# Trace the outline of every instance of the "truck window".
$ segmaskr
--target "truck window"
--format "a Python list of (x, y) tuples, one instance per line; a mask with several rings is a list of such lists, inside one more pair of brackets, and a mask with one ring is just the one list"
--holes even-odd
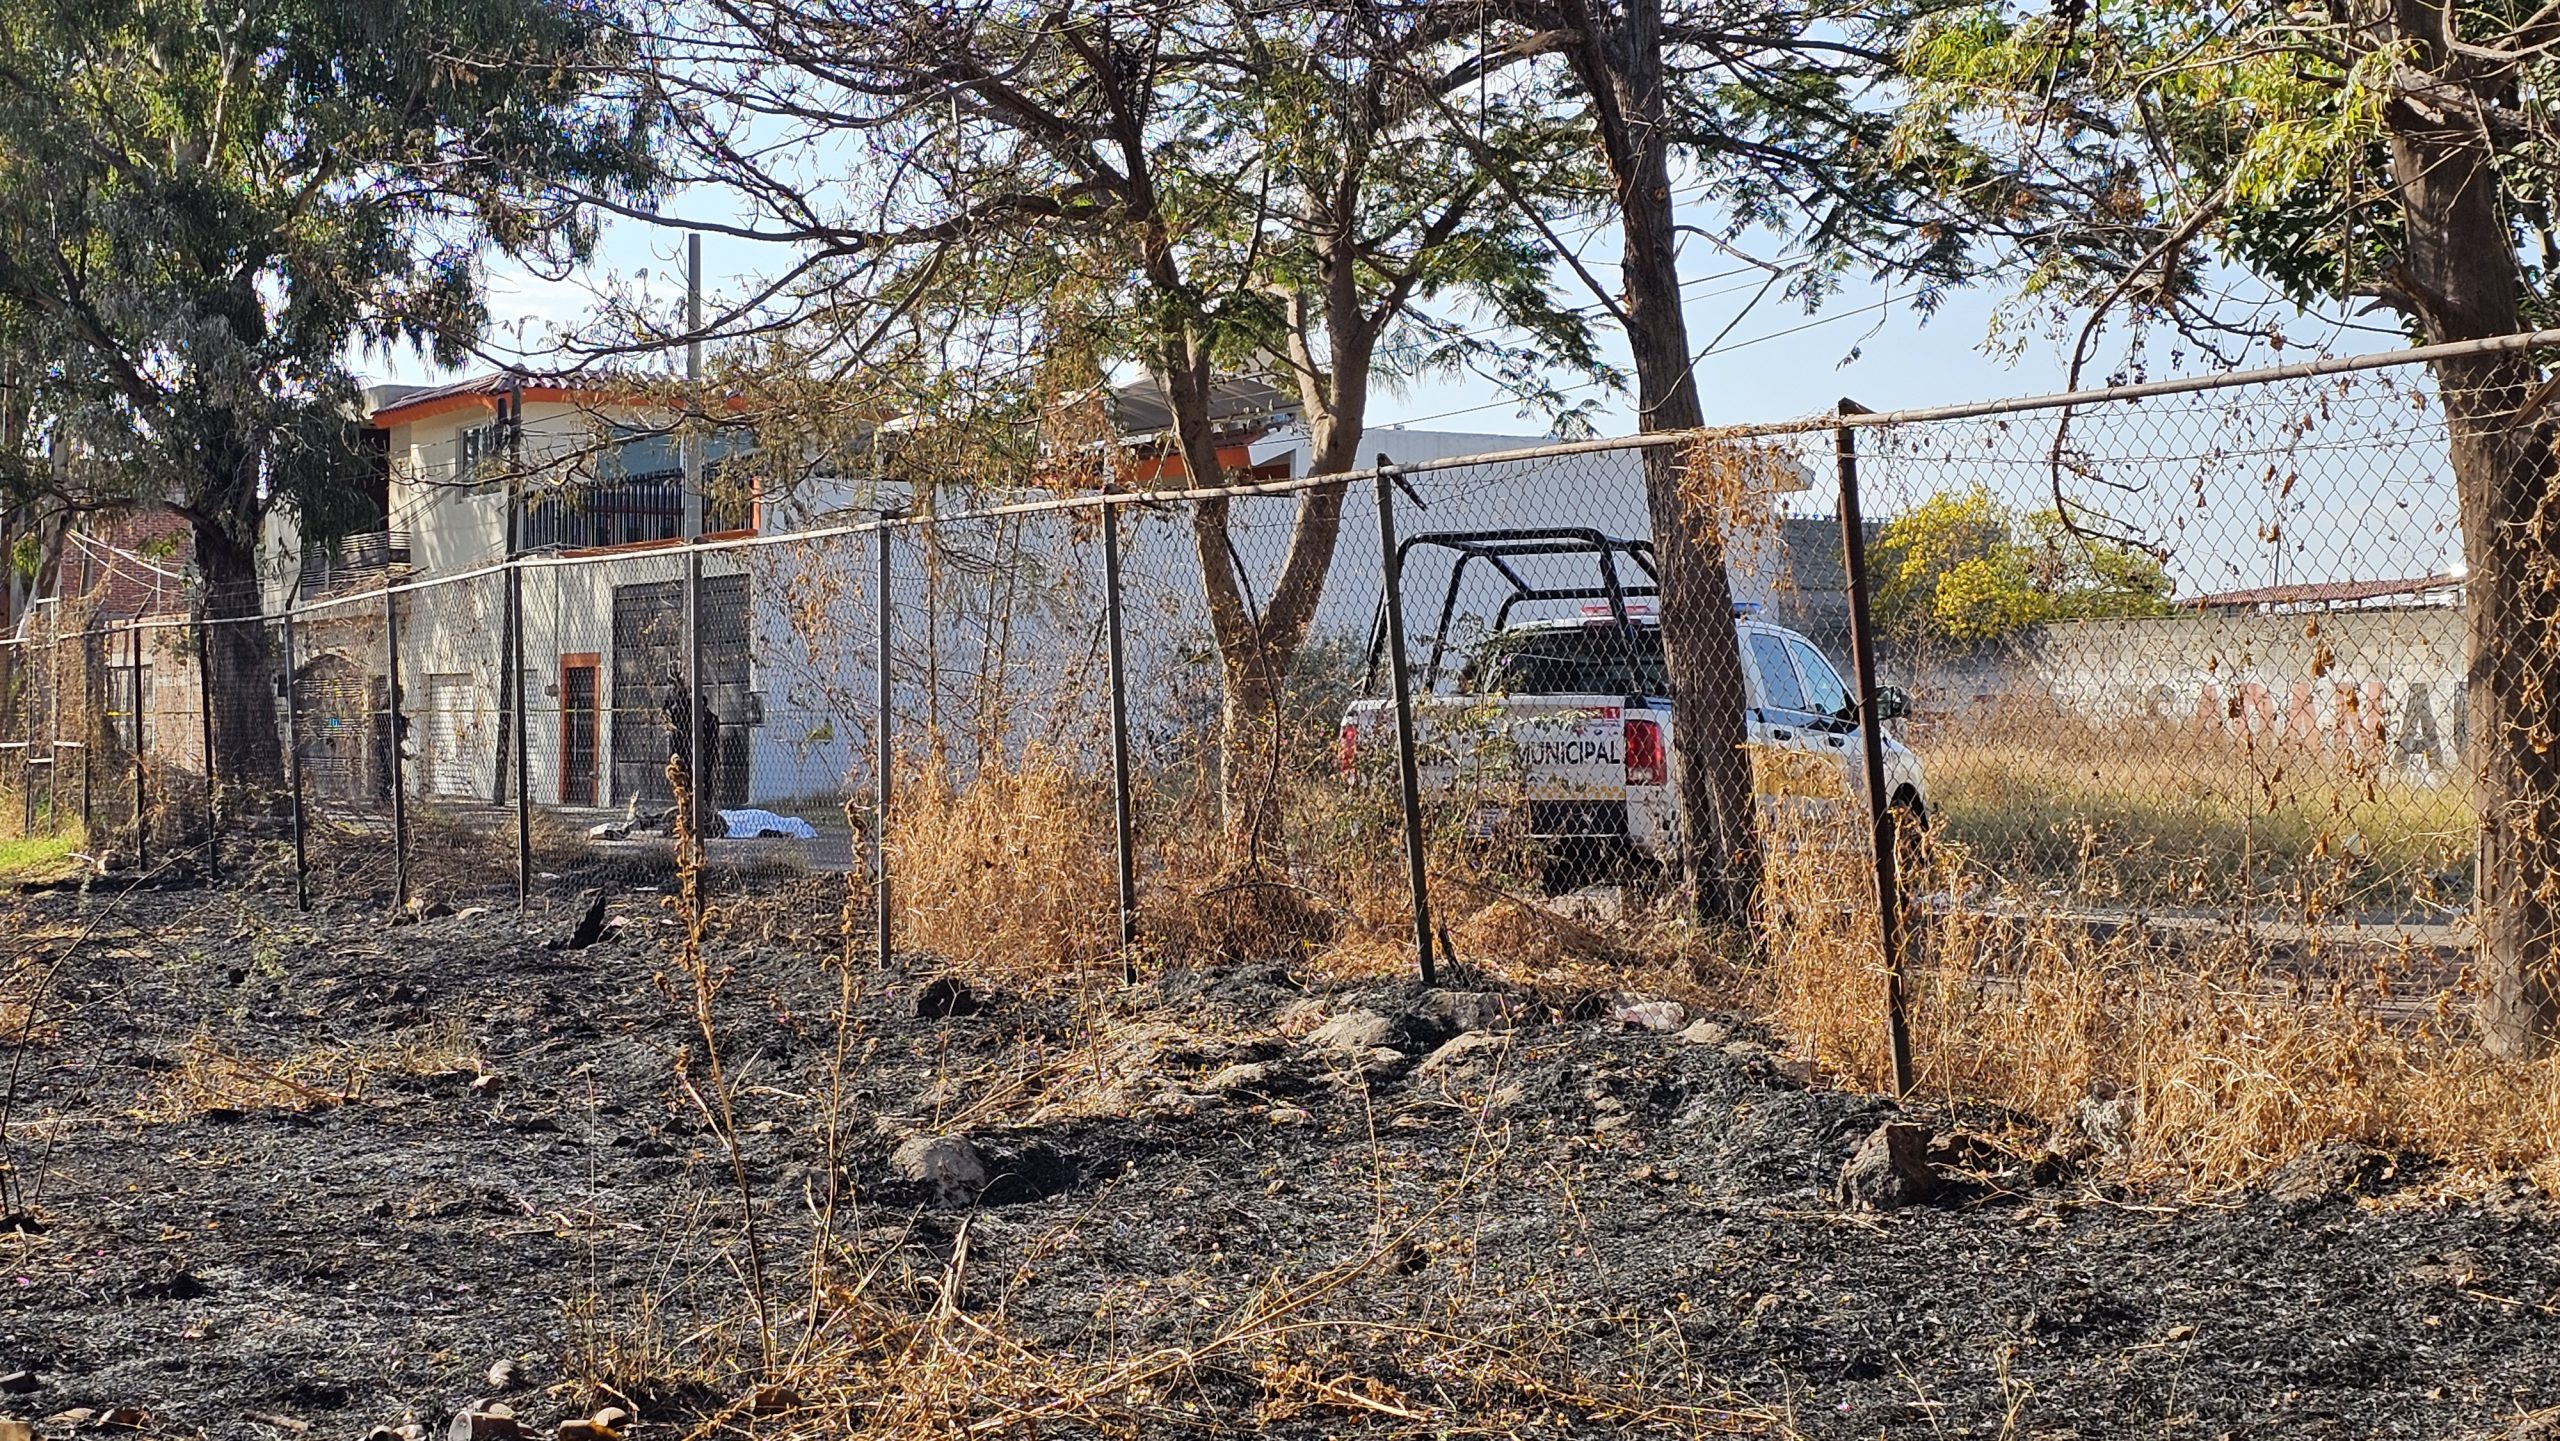
[(1790, 638), (1788, 644), (1803, 682), (1808, 709), (1831, 716), (1846, 718), (1853, 712), (1848, 689), (1826, 656), (1806, 642)]
[(1667, 696), (1669, 688), (1659, 631), (1649, 626), (1630, 630), (1607, 625), (1584, 628), (1518, 631), (1494, 636), (1462, 670), (1459, 683), (1462, 692), (1527, 695)]
[(1765, 709), (1802, 712), (1808, 709), (1806, 699), (1783, 640), (1768, 632), (1750, 631), (1747, 636), (1762, 688), (1762, 704)]

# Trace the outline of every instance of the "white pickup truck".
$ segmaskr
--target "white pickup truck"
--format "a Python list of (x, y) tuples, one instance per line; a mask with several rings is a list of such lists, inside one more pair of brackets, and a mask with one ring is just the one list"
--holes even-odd
[[(1672, 712), (1660, 627), (1643, 602), (1655, 594), (1649, 546), (1587, 531), (1418, 535), (1406, 547), (1442, 545), (1458, 552), (1437, 636), (1414, 676), (1420, 780), (1425, 790), (1460, 794), (1474, 801), (1475, 828), (1578, 851), (1591, 859), (1667, 859), (1679, 835), (1680, 809), (1671, 776)], [(1864, 795), (1862, 745), (1852, 692), (1828, 658), (1804, 636), (1738, 613), (1748, 742), (1840, 767), (1844, 795)], [(1339, 764), (1346, 777), (1364, 771), (1364, 758), (1393, 756), (1393, 696), (1376, 694), (1385, 669), (1372, 665), (1372, 694), (1351, 704), (1341, 728)], [(1474, 561), (1489, 560), (1510, 587), (1479, 639), (1453, 648), (1449, 639), (1459, 587)], [(1887, 798), (1914, 824), (1926, 823), (1926, 790), (1918, 757), (1888, 733), (1883, 744)], [(1553, 585), (1525, 577), (1524, 556), (1592, 555), (1602, 561), (1599, 586)], [(1529, 619), (1516, 612), (1539, 602), (1572, 604), (1572, 614)], [(1908, 700), (1889, 687), (1878, 697), (1883, 720), (1904, 714)], [(1764, 810), (1780, 803), (1764, 793)]]

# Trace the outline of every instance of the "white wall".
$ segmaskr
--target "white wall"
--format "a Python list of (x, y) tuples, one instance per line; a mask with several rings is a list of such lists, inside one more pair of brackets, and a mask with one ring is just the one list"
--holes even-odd
[[(1093, 512), (1050, 513), (942, 527), (930, 548), (910, 529), (893, 540), (895, 710), (902, 743), (917, 748), (937, 721), (952, 765), (965, 770), (982, 738), (1013, 747), (1039, 738), (1101, 759), (1106, 712), (1101, 544)], [(763, 722), (752, 731), (750, 803), (791, 806), (816, 819), (871, 783), (877, 615), (877, 541), (859, 536), (724, 552), (708, 563), (748, 574), (753, 687), (762, 698)], [(1164, 753), (1195, 745), (1214, 721), (1218, 679), (1188, 511), (1125, 508), (1124, 563), (1132, 706), (1142, 746)], [(559, 800), (560, 657), (583, 652), (598, 655), (606, 713), (598, 735), (597, 804), (617, 808), (611, 761), (616, 724), (666, 731), (659, 697), (614, 694), (612, 612), (617, 587), (681, 576), (679, 555), (646, 550), (590, 563), (527, 566), (524, 572), (530, 787), (538, 804)], [(1401, 531), (1582, 526), (1629, 538), (1647, 534), (1640, 456), (1632, 449), (1414, 475), (1426, 506), (1398, 505)], [(493, 578), (418, 592), (404, 609), (403, 678), (420, 760), (409, 771), (419, 789), (456, 771), (435, 766), (432, 676), (470, 676), (462, 771), (475, 793), (488, 794), (500, 725), (503, 581)], [(394, 432), (394, 457), (408, 456), (410, 477), (394, 477), (394, 522), (412, 529), (420, 571), (453, 573), (493, 561), (504, 539), (495, 490), (420, 484), (466, 425), (486, 423), (487, 411), (458, 410)], [(1382, 581), (1371, 486), (1354, 485), (1316, 619), (1316, 642), (1343, 669), (1364, 652)], [(1253, 594), (1266, 601), (1299, 503), (1294, 496), (1238, 501), (1232, 527)], [(1539, 445), (1535, 438), (1450, 432), (1377, 431), (1362, 446), (1406, 463)], [(814, 486), (766, 509), (767, 529), (846, 519), (842, 507), (871, 501), (864, 482)], [(558, 448), (583, 447), (593, 417), (568, 406), (528, 406), (528, 426)], [(1435, 620), (1441, 572), (1413, 575), (1407, 603), (1415, 631)], [(1752, 553), (1737, 566), (1737, 593), (1766, 600), (1781, 569)], [(1291, 452), (1293, 441), (1257, 448), (1258, 462)]]

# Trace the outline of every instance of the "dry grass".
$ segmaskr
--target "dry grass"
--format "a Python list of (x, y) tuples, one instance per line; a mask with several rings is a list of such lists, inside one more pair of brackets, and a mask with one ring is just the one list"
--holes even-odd
[(895, 919), (900, 944), (937, 955), (975, 974), (1078, 973), (1117, 958), (1116, 865), (1111, 844), (1109, 785), (1080, 772), (1057, 754), (1036, 746), (1014, 763), (983, 768), (969, 786), (957, 786), (943, 768), (931, 767), (903, 781), (887, 824)]
[[(2073, 1123), (2088, 1105), (2114, 1103), (2106, 1147), (2129, 1179), (2207, 1190), (2257, 1179), (2312, 1145), (2337, 1139), (2428, 1155), (2469, 1176), (2523, 1170), (2560, 1192), (2560, 1062), (2495, 1062), (2472, 1041), (2461, 978), (2421, 952), (2379, 953), (2344, 925), (2288, 927), (2288, 965), (2274, 966), (2266, 940), (2231, 931), (2186, 937), (2075, 918), (2035, 892), (1968, 891), (1939, 877), (1938, 894), (1971, 894), (1971, 902), (1915, 913), (1907, 983), (1918, 1089), (1926, 1096), (1997, 1106), (2042, 1124)], [(1856, 850), (1805, 846), (1784, 855), (1770, 873), (1771, 938), (1750, 995), (1807, 1060), (1842, 1081), (1881, 1090), (1889, 1081), (1883, 1018), (1884, 984), (1869, 881)], [(1964, 866), (1962, 853), (1934, 857), (1939, 867)]]
[[(2339, 1139), (2428, 1154), (2464, 1171), (2528, 1170), (2560, 1190), (2560, 1065), (2493, 1062), (2467, 1036), (2458, 995), (2438, 990), (2415, 1019), (2384, 977), (2344, 976), (2307, 995), (2269, 981), (2235, 955), (2171, 957), (2129, 937), (2104, 938), (2050, 919), (2023, 923), (1973, 914), (1933, 924), (1909, 989), (1918, 1083), (1924, 1094), (1989, 1103), (2051, 1123), (2071, 1119), (2092, 1098), (2123, 1103), (2119, 1157), (2131, 1178), (2210, 1188), (2255, 1179), (2316, 1142)], [(1862, 937), (1803, 935), (1771, 961), (1765, 993), (1774, 1021), (1822, 1068), (1859, 1085), (1883, 1085), (1882, 981), (1871, 942)]]
[[(1441, 1236), (1452, 1206), (1496, 1175), (1503, 1141), (1498, 1127), (1479, 1127), (1455, 1179), (1435, 1201), (1380, 1227), (1342, 1262), (1293, 1274), (1279, 1271), (1237, 1288), (1203, 1273), (1122, 1279), (1092, 1301), (1093, 1335), (1067, 1346), (1042, 1338), (1014, 1318), (1015, 1299), (1032, 1272), (980, 1273), (965, 1222), (940, 1263), (927, 1259), (891, 1226), (813, 1248), (795, 1309), (765, 1338), (746, 1336), (740, 1308), (705, 1304), (723, 1272), (699, 1257), (670, 1264), (677, 1292), (650, 1291), (632, 1315), (608, 1317), (594, 1299), (571, 1306), (571, 1370), (595, 1396), (668, 1398), (692, 1416), (688, 1436), (751, 1435), (773, 1441), (852, 1436), (1222, 1435), (1285, 1424), (1388, 1438), (1504, 1437), (1601, 1429), (1677, 1437), (1784, 1432), (1784, 1417), (1743, 1398), (1688, 1362), (1675, 1317), (1633, 1322), (1645, 1363), (1597, 1375), (1573, 1356), (1573, 1332), (1522, 1301), (1517, 1279), (1478, 1290), (1462, 1251), (1453, 1251), (1442, 1293), (1402, 1306), (1377, 1304), (1379, 1271), (1463, 1238), (1463, 1225)], [(1173, 1307), (1182, 1340), (1150, 1345), (1122, 1341)], [(1087, 1218), (1024, 1245), (1030, 1256), (1044, 1255)], [(697, 1226), (684, 1228), (688, 1248), (704, 1239)]]
[[(676, 1286), (652, 1291), (637, 1324), (607, 1324), (596, 1307), (572, 1308), (572, 1367), (598, 1395), (678, 1394), (695, 1436), (752, 1434), (760, 1437), (1197, 1434), (1288, 1423), (1388, 1437), (1498, 1436), (1587, 1425), (1687, 1436), (1769, 1429), (1773, 1421), (1679, 1361), (1635, 1377), (1578, 1370), (1563, 1330), (1524, 1315), (1509, 1292), (1381, 1314), (1368, 1272), (1407, 1253), (1441, 1210), (1403, 1217), (1350, 1261), (1235, 1289), (1206, 1277), (1133, 1279), (1096, 1298), (1096, 1335), (1069, 1348), (1043, 1342), (1012, 1322), (1010, 1299), (1030, 1274), (974, 1277), (965, 1225), (940, 1266), (876, 1229), (853, 1231), (813, 1200), (807, 1244), (759, 1242), (751, 1219), (765, 1209), (740, 1174), (733, 1201), (752, 1223), (709, 1245)], [(902, 943), (1023, 985), (1074, 985), (1117, 955), (1107, 826), (1107, 793), (1037, 752), (963, 790), (918, 781), (890, 820)], [(1089, 986), (1079, 1021), (1059, 1040), (1027, 1039), (1001, 1066), (941, 1076), (901, 1119), (940, 1130), (1036, 1125), (1125, 1112), (1151, 1089), (1232, 1049), (1191, 1019), (1136, 1020)], [(1395, 908), (1389, 887), (1349, 868), (1240, 866), (1196, 831), (1183, 862), (1162, 869), (1147, 917), (1156, 947), (1290, 945), (1303, 955), (1339, 936), (1372, 936)], [(725, 1144), (737, 1133), (711, 995), (721, 977), (693, 931), (679, 958), (695, 983), (698, 1050), (679, 1063), (679, 1080)], [(1471, 945), (1503, 949), (1506, 924), (1547, 935), (1557, 965), (1616, 950), (1596, 932), (1487, 892), (1484, 919), (1462, 914)], [(867, 970), (846, 964), (833, 1017), (836, 1066), (814, 1113), (829, 1149), (865, 1043), (856, 1005)], [(1112, 1338), (1178, 1306), (1180, 1342), (1136, 1347)], [(1448, 1199), (1494, 1172), (1489, 1158), (1465, 1166)], [(866, 898), (858, 876), (842, 898), (849, 933)], [(1479, 1129), (1478, 1147), (1499, 1145), (1492, 1127)]]
[(1997, 713), (1959, 724), (1941, 722), (1921, 739), (1935, 816), (1946, 841), (1965, 846), (1981, 865), (2021, 884), (2061, 885), (2085, 900), (2163, 905), (2220, 905), (2255, 895), (2324, 896), (2335, 903), (2398, 909), (2459, 906), (2467, 892), (2473, 834), (2467, 796), (2460, 784), (2387, 766), (2376, 756), (2324, 749), (2284, 737), (2235, 737), (2201, 732), (2192, 723), (2162, 722), (2100, 727), (2052, 716)]
[[(2339, 1139), (2428, 1155), (2469, 1176), (2525, 1170), (2560, 1192), (2560, 1063), (2493, 1062), (2472, 1042), (2462, 978), (2423, 952), (2381, 953), (2349, 921), (2373, 867), (2291, 868), (2273, 899), (2288, 915), (2280, 970), (2264, 937), (2210, 932), (2171, 944), (2137, 926), (2094, 923), (2076, 912), (2088, 895), (2004, 878), (1962, 843), (1935, 844), (1913, 890), (1934, 898), (1914, 911), (1908, 991), (1919, 1087), (1928, 1097), (2005, 1109), (2035, 1127), (2070, 1124), (2089, 1102), (2118, 1101), (2112, 1160), (2129, 1179), (2207, 1190), (2259, 1178), (2313, 1144)], [(1861, 810), (1839, 792), (1839, 771), (1764, 754), (1763, 791), (1792, 799), (1769, 816), (1771, 848), (1756, 961), (1658, 904), (1601, 916), (1525, 893), (1443, 829), (1433, 833), (1433, 901), (1446, 947), (1471, 975), (1554, 997), (1628, 987), (1761, 1012), (1805, 1059), (1844, 1084), (1886, 1087), (1882, 971)], [(1410, 973), (1413, 947), (1396, 840), (1372, 828), (1358, 868), (1338, 860), (1300, 868), (1307, 896), (1329, 888), (1333, 931), (1277, 926), (1294, 954), (1353, 979)], [(2370, 821), (2394, 794), (2379, 780), (2347, 810)], [(2170, 757), (2136, 753), (2118, 759), (2125, 780)], [(2078, 859), (2085, 871), (2133, 861), (2089, 848)], [(2295, 817), (2308, 825), (2315, 784), (2299, 779)], [(2409, 802), (2432, 816), (2438, 791)]]
[[(819, 1292), (807, 1334), (775, 1379), (739, 1389), (733, 1402), (696, 1425), (693, 1435), (751, 1433), (766, 1438), (1084, 1434), (1112, 1437), (1228, 1433), (1289, 1423), (1382, 1438), (1500, 1437), (1590, 1425), (1672, 1437), (1761, 1433), (1778, 1430), (1778, 1417), (1743, 1403), (1702, 1375), (1594, 1378), (1572, 1365), (1557, 1330), (1459, 1315), (1441, 1322), (1360, 1317), (1343, 1299), (1391, 1248), (1301, 1278), (1273, 1277), (1234, 1303), (1187, 1344), (1135, 1351), (1060, 1350), (1021, 1335), (999, 1306), (964, 1308), (960, 1302), (971, 1263), (965, 1230), (946, 1268), (921, 1274), (889, 1259), (847, 1256)], [(1106, 1298), (1101, 1313), (1156, 1304), (1131, 1291)]]
[[(2560, 1188), (2560, 1065), (2492, 1062), (2471, 1041), (2460, 982), (2427, 956), (2378, 956), (2325, 916), (2351, 915), (2377, 875), (2404, 876), (2433, 854), (2439, 791), (2373, 776), (2195, 766), (2187, 792), (2142, 798), (2140, 783), (2191, 758), (2173, 750), (2057, 743), (2047, 735), (1966, 785), (1967, 766), (1994, 767), (1993, 751), (1933, 750), (1932, 780), (1944, 821), (1916, 921), (1908, 986), (1919, 1087), (1930, 1098), (2005, 1109), (2031, 1128), (2065, 1126), (2093, 1102), (2114, 1102), (2113, 1162), (2129, 1179), (2207, 1190), (2258, 1178), (2310, 1145), (2337, 1138), (2438, 1157), (2462, 1176), (2525, 1170)], [(1845, 1084), (1884, 1087), (1882, 982), (1860, 812), (1818, 777), (1776, 774), (1767, 788), (1795, 800), (1777, 812), (1756, 957), (1638, 897), (1609, 915), (1538, 897), (1519, 879), (1534, 859), (1494, 852), (1438, 807), (1430, 819), (1430, 865), (1444, 950), (1467, 975), (1557, 998), (1627, 988), (1758, 1010), (1804, 1059)], [(1118, 969), (1107, 788), (1065, 757), (1036, 751), (963, 787), (918, 776), (892, 820), (901, 943), (1017, 985), (1093, 985)], [(1151, 798), (1143, 919), (1151, 964), (1221, 957), (1289, 961), (1350, 978), (1408, 973), (1413, 961), (1400, 846), (1386, 794), (1310, 775), (1289, 790), (1285, 842), (1239, 866), (1209, 806)], [(2115, 870), (2115, 896), (2158, 895), (2167, 821), (2091, 822), (2095, 805), (2062, 788), (2063, 773), (2092, 768), (2095, 785), (2170, 811), (2208, 793), (2244, 809), (2252, 854), (2274, 858), (2281, 825), (2364, 824), (2363, 848), (2340, 843), (2284, 870), (2273, 896), (2293, 918), (2290, 970), (2277, 970), (2265, 944), (2232, 935), (2167, 945), (2135, 928), (2080, 917), (2096, 882), (2054, 887), (2046, 875), (2007, 876), (1962, 835), (1962, 795), (2029, 795), (2084, 822), (2071, 865), (2083, 880)], [(960, 1078), (976, 1109), (948, 1124), (1057, 1119), (1121, 1105), (1126, 1083), (1162, 1065), (1165, 1038), (1096, 1032), (1001, 1077)], [(2178, 843), (2209, 859), (2228, 838), (2215, 822)], [(2139, 846), (2109, 845), (2105, 824), (2148, 829)], [(2316, 795), (2351, 780), (2359, 787), (2325, 810)], [(2060, 752), (2049, 776), (2018, 758)]]
[(481, 1058), (458, 1020), (417, 1029), (376, 1045), (333, 1045), (276, 1058), (247, 1057), (226, 1047), (207, 1033), (200, 1033), (182, 1047), (171, 1069), (158, 1075), (137, 1100), (131, 1114), (145, 1122), (172, 1122), (206, 1115), (270, 1110), (303, 1111), (340, 1106), (360, 1097), (368, 1078), (377, 1075), (439, 1075), (482, 1068)]
[[(2467, 995), (2427, 956), (2376, 956), (2341, 923), (2383, 869), (2402, 876), (2433, 832), (2392, 819), (2401, 848), (2330, 849), (2328, 870), (2294, 864), (2273, 896), (2294, 919), (2287, 944), (2308, 959), (2279, 974), (2265, 945), (2234, 937), (2176, 945), (2078, 916), (2099, 876), (2141, 873), (2164, 851), (2108, 850), (2092, 822), (2071, 862), (2084, 885), (2005, 875), (1948, 820), (1940, 826), (1908, 983), (1920, 1089), (1934, 1098), (2000, 1107), (2038, 1126), (2069, 1123), (2092, 1099), (2120, 1101), (2116, 1160), (2129, 1178), (2211, 1189), (2262, 1175), (2313, 1143), (2340, 1138), (2437, 1156), (2465, 1175), (2529, 1169), (2560, 1189), (2560, 1065), (2494, 1063), (2469, 1040)], [(1762, 1012), (1802, 1057), (1848, 1085), (1885, 1085), (1881, 977), (1861, 813), (1839, 794), (1836, 768), (1798, 775), (1785, 760), (1763, 787), (1790, 800), (1776, 811), (1757, 958), (1633, 893), (1624, 912), (1603, 913), (1539, 897), (1520, 878), (1535, 858), (1496, 852), (1436, 807), (1427, 836), (1441, 949), (1468, 976), (1560, 1000), (1609, 989), (1640, 989)], [(894, 819), (901, 942), (1014, 985), (1090, 985), (1117, 968), (1107, 789), (1062, 757), (1036, 752), (963, 788), (918, 777)], [(1289, 961), (1349, 979), (1404, 974), (1414, 965), (1400, 842), (1387, 795), (1306, 776), (1289, 791), (1287, 842), (1242, 867), (1205, 807), (1154, 805), (1143, 907), (1151, 963), (1221, 958)], [(1068, 1115), (1119, 1103), (1118, 1087), (1163, 1059), (1139, 1036), (1064, 1048), (990, 1090), (986, 1119)], [(2372, 823), (2402, 801), (2431, 817), (2441, 794), (2368, 776), (2336, 813)], [(2180, 756), (2130, 747), (2101, 762), (2051, 760), (2064, 770), (2092, 764), (2127, 791)], [(2089, 805), (2053, 794), (2008, 749), (1999, 783), (2088, 820)], [(2321, 815), (2311, 775), (2260, 790), (2306, 827)], [(1933, 786), (1945, 815), (1971, 761), (1931, 754)], [(2232, 795), (2238, 774), (2201, 767), (2190, 786)], [(2273, 856), (2274, 812), (2250, 822), (2260, 856)], [(2197, 854), (2211, 859), (2222, 840), (2197, 832)]]

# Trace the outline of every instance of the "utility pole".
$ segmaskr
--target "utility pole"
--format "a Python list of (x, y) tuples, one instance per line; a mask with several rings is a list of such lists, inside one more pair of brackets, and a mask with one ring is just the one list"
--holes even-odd
[[(701, 656), (702, 565), (699, 544), (704, 529), (704, 446), (699, 424), (689, 425), (683, 436), (682, 529), (686, 547), (683, 648), (687, 694), (685, 752), (690, 783), (688, 803), (697, 879), (694, 893), (699, 907), (705, 881), (700, 868), (707, 849), (703, 824), (710, 766), (717, 761), (704, 747), (705, 719), (710, 714), (703, 691)], [(691, 389), (702, 379), (702, 246), (699, 232), (687, 237), (687, 330), (686, 378)]]
[[(523, 464), (524, 386), (520, 375), (510, 388), (505, 438), (509, 466), (505, 558), (505, 670), (501, 680), (502, 724), (512, 753), (516, 835), (517, 904), (520, 916), (528, 910), (532, 875), (527, 678), (531, 672), (524, 646), (524, 609), (521, 562), (525, 497)], [(508, 793), (508, 779), (502, 772), (494, 786), (502, 798)]]

